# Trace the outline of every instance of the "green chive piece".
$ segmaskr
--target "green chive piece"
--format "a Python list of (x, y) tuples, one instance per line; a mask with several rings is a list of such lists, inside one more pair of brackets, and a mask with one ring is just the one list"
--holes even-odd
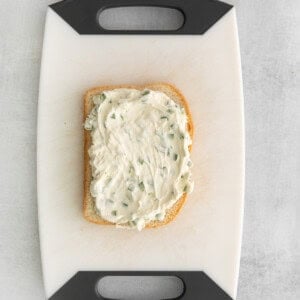
[(143, 182), (140, 182), (139, 185), (139, 187), (141, 191), (145, 191), (145, 187)]
[(183, 192), (187, 192), (188, 186), (186, 185), (183, 190)]
[(116, 116), (114, 112), (111, 116), (112, 119), (116, 119)]
[(136, 221), (133, 220), (133, 221), (130, 222), (135, 226), (136, 225)]
[(170, 139), (174, 139), (174, 134), (168, 134), (168, 136)]
[(128, 207), (128, 204), (124, 202), (122, 202), (122, 206), (124, 207)]
[(146, 91), (143, 91), (141, 95), (144, 96), (149, 94), (151, 92), (148, 90), (144, 90)]
[(178, 154), (175, 153), (173, 156), (174, 161), (177, 161), (178, 157)]
[(167, 152), (167, 156), (170, 156), (170, 149), (168, 148)]
[(113, 216), (117, 216), (117, 210), (113, 210), (111, 213)]
[(112, 178), (108, 178), (105, 183), (105, 184), (109, 184), (112, 180)]
[(167, 109), (167, 112), (171, 114), (175, 112), (171, 109)]
[(155, 218), (159, 220), (161, 218), (161, 214), (159, 213), (155, 215)]
[(142, 166), (144, 162), (145, 161), (141, 158), (139, 158), (138, 161)]
[(109, 103), (112, 104), (112, 101), (110, 99)]
[(173, 128), (174, 126), (174, 124), (172, 124), (171, 123), (170, 128)]
[(159, 119), (164, 119), (168, 120), (168, 117), (167, 116), (163, 116)]
[(105, 100), (106, 98), (106, 94), (105, 93), (101, 93), (100, 98), (100, 100)]
[(111, 204), (115, 202), (114, 201), (110, 199), (108, 199), (107, 202)]
[(134, 191), (134, 185), (132, 184), (131, 183), (128, 187), (128, 189), (130, 192)]
[(120, 118), (124, 121), (124, 117), (121, 115), (120, 114)]
[(184, 135), (182, 134), (180, 134), (180, 139), (184, 139)]

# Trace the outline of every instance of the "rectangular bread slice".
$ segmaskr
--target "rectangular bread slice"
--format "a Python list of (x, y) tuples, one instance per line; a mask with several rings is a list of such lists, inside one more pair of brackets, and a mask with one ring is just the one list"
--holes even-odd
[[(177, 103), (184, 107), (188, 118), (187, 129), (192, 139), (194, 130), (193, 123), (188, 103), (180, 91), (171, 84), (163, 83), (155, 83), (157, 84), (137, 85), (138, 86), (132, 85), (104, 86), (91, 89), (87, 92), (84, 98), (84, 120), (86, 119), (93, 107), (92, 96), (100, 94), (105, 91), (121, 88), (124, 88), (140, 90), (149, 89), (155, 91), (159, 91), (164, 93)], [(90, 131), (84, 130), (84, 187), (83, 208), (83, 212), (85, 219), (96, 224), (107, 225), (114, 225), (114, 223), (109, 222), (101, 218), (95, 207), (95, 202), (90, 193), (90, 185), (92, 180), (91, 167), (89, 161), (89, 156), (88, 151), (92, 143)], [(186, 199), (187, 195), (185, 192), (179, 200), (167, 211), (165, 218), (161, 221), (158, 220), (152, 221), (146, 225), (146, 228), (155, 228), (166, 224), (172, 221), (180, 211)], [(189, 149), (191, 152), (191, 145)]]

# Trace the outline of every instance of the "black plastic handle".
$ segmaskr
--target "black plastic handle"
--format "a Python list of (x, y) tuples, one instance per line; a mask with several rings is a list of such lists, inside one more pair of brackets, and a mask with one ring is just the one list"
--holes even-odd
[(100, 279), (106, 276), (176, 276), (182, 280), (184, 284), (184, 293), (177, 299), (188, 300), (232, 300), (232, 298), (227, 294), (213, 281), (203, 272), (199, 271), (169, 271), (171, 272), (163, 271), (138, 271), (134, 272), (122, 271), (117, 271), (113, 272), (107, 271), (100, 272), (94, 271), (81, 271), (76, 274), (48, 300), (106, 300), (96, 292), (96, 286)]
[[(58, 14), (71, 26), (80, 34), (203, 34), (233, 7), (226, 3), (214, 0), (129, 0), (65, 0), (49, 6)], [(183, 13), (185, 20), (181, 28), (174, 30), (107, 30), (101, 27), (99, 24), (98, 16), (101, 11), (107, 8), (116, 7), (123, 7), (126, 6), (152, 6), (178, 9)]]

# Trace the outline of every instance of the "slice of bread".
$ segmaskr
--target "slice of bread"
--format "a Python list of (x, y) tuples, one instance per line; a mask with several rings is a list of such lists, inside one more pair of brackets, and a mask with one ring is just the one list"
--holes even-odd
[[(164, 93), (174, 101), (182, 105), (185, 109), (188, 118), (187, 129), (190, 135), (191, 139), (193, 139), (193, 123), (192, 118), (188, 104), (182, 93), (177, 88), (170, 84), (164, 83), (158, 83), (156, 84), (150, 84), (137, 86), (133, 85), (103, 86), (91, 89), (86, 94), (84, 100), (84, 120), (86, 119), (93, 107), (93, 104), (91, 100), (93, 95), (101, 94), (101, 92), (120, 88), (126, 88), (140, 90), (149, 89), (155, 91), (159, 91)], [(103, 225), (116, 225), (103, 219), (102, 219), (100, 215), (97, 213), (94, 200), (90, 193), (90, 186), (92, 178), (88, 150), (90, 147), (92, 142), (90, 132), (84, 129), (84, 187), (83, 208), (83, 212), (85, 219), (91, 222)], [(155, 228), (166, 224), (170, 222), (174, 219), (181, 209), (186, 199), (187, 195), (185, 192), (179, 200), (167, 211), (165, 218), (161, 221), (157, 220), (149, 222), (146, 226), (146, 228)], [(191, 145), (189, 149), (191, 152)]]

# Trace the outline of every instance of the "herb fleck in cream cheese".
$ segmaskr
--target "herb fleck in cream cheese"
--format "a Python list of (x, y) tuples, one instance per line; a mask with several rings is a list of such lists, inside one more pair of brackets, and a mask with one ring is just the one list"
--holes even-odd
[(191, 178), (191, 164), (189, 148), (191, 144), (191, 138), (187, 129), (187, 116), (185, 110), (180, 104), (176, 103), (164, 93), (147, 89), (142, 91), (131, 89), (113, 89), (92, 97), (94, 107), (85, 122), (85, 129), (91, 131), (92, 144), (89, 150), (90, 162), (92, 173), (92, 180), (90, 188), (91, 194), (94, 198), (97, 211), (102, 218), (119, 226), (136, 228), (140, 230), (144, 228), (149, 221), (156, 220), (163, 220), (168, 209), (172, 207), (181, 196), (192, 191), (193, 185)]

